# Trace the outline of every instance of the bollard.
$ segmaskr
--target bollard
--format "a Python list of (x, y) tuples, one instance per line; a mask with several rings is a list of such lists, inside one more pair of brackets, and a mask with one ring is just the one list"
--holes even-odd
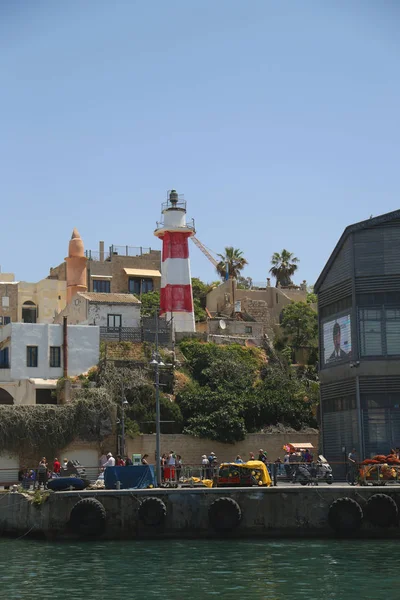
[(116, 483), (116, 489), (119, 490), (121, 489), (121, 482), (118, 480)]

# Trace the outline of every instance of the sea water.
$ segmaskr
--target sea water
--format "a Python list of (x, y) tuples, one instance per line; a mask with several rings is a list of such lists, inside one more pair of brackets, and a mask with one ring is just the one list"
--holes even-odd
[(276, 600), (354, 600), (358, 599), (393, 600), (400, 598), (400, 562), (399, 541), (327, 541), (303, 540), (299, 541), (243, 540), (137, 541), (119, 542), (49, 543), (23, 539), (15, 540), (2, 538), (0, 542), (0, 587), (2, 598), (9, 600), (24, 599), (40, 599), (65, 600), (70, 598), (87, 600), (174, 599), (196, 600), (209, 598), (251, 600), (271, 599)]

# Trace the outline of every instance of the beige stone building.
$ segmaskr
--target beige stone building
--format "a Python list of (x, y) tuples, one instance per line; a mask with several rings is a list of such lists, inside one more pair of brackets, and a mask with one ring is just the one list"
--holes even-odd
[(207, 326), (207, 341), (219, 344), (227, 344), (236, 343), (241, 345), (254, 346), (261, 346), (262, 344), (264, 330), (263, 323), (254, 321), (249, 318), (246, 321), (240, 314), (240, 318), (234, 318), (224, 319), (216, 318), (208, 319)]
[[(253, 334), (253, 329), (259, 336), (260, 330), (255, 325), (262, 323), (262, 335), (267, 335), (272, 341), (280, 327), (280, 316), (284, 307), (293, 302), (306, 301), (307, 291), (305, 282), (300, 286), (293, 286), (285, 288), (272, 287), (268, 278), (264, 287), (258, 286), (251, 289), (238, 289), (236, 279), (229, 279), (210, 291), (207, 296), (206, 306), (211, 317), (233, 317), (235, 313), (244, 315), (246, 320), (254, 322), (252, 330), (248, 329), (249, 334)], [(248, 322), (243, 324), (242, 328), (250, 327), (252, 323)], [(214, 330), (208, 333), (215, 334)], [(222, 336), (224, 331), (219, 331)], [(240, 327), (235, 324), (235, 328)]]
[[(111, 245), (105, 252), (104, 242), (100, 241), (98, 251), (86, 250), (85, 255), (87, 259), (86, 268), (87, 272), (86, 277), (88, 292), (108, 293), (131, 293), (140, 298), (141, 294), (150, 291), (160, 289), (161, 279), (161, 252), (150, 248)], [(58, 266), (50, 269), (49, 279), (63, 281), (67, 280), (67, 265), (65, 261)]]
[(66, 300), (66, 281), (43, 279), (36, 283), (32, 283), (23, 281), (15, 281), (15, 277), (13, 273), (0, 273), (0, 325), (5, 325), (11, 322), (40, 323), (52, 323), (55, 315), (65, 306)]

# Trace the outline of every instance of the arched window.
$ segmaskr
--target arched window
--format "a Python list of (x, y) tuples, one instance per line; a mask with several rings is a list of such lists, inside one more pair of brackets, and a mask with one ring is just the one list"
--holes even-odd
[(14, 400), (10, 393), (7, 391), (1, 388), (0, 389), (0, 405), (12, 405), (14, 404)]
[(37, 319), (37, 308), (34, 302), (30, 301), (25, 301), (22, 307), (22, 321), (25, 323), (36, 323)]

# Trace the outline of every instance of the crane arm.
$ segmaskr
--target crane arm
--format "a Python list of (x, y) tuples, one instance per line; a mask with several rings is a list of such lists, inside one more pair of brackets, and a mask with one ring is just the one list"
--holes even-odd
[(220, 262), (216, 260), (199, 240), (194, 236), (190, 237), (194, 243), (203, 253), (216, 268), (219, 263)]

